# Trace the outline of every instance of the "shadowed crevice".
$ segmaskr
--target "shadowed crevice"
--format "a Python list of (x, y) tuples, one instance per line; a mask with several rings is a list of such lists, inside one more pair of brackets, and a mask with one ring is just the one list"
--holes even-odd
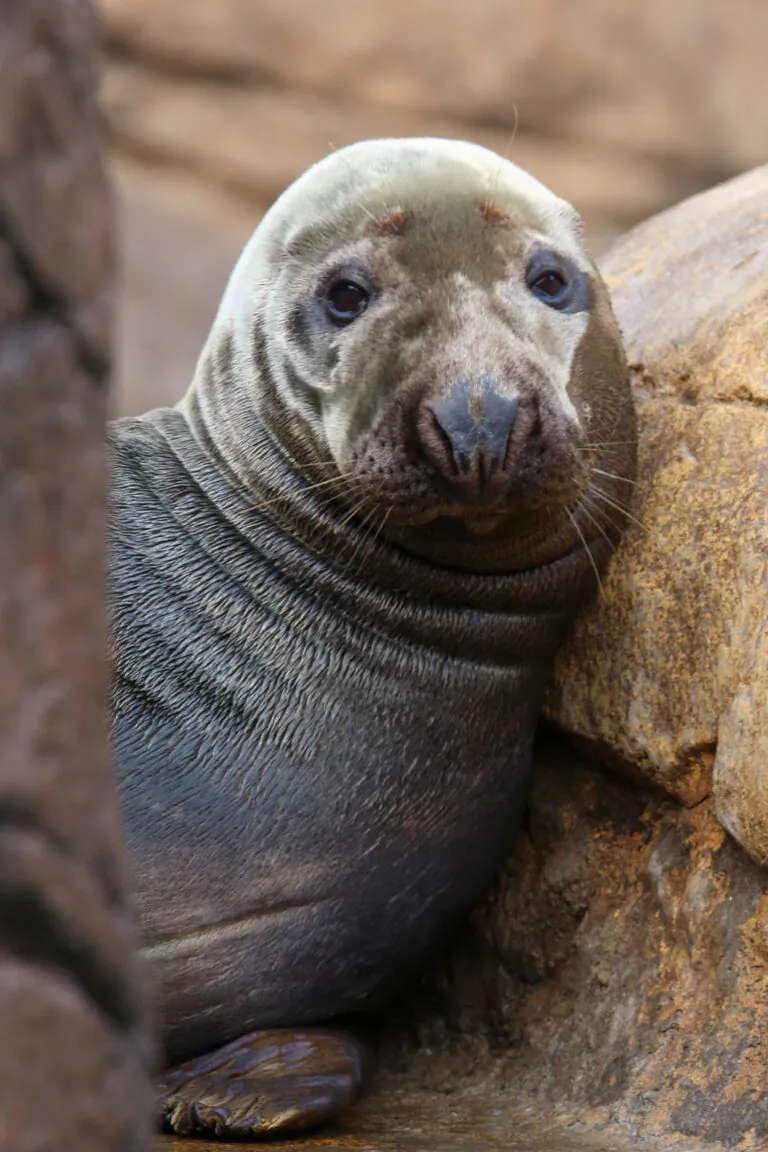
[(14, 227), (6, 210), (0, 205), (0, 239), (6, 243), (13, 257), (17, 271), (26, 284), (30, 293), (29, 312), (40, 318), (47, 316), (61, 324), (70, 335), (78, 362), (88, 377), (101, 387), (107, 385), (111, 368), (110, 360), (86, 338), (72, 319), (70, 306), (64, 294), (50, 284), (38, 267), (25, 242)]
[[(141, 1025), (140, 1007), (129, 983), (102, 958), (92, 944), (68, 923), (59, 910), (52, 906), (36, 882), (17, 876), (3, 876), (0, 871), (0, 953), (6, 952), (21, 960), (51, 969), (75, 983), (86, 997), (120, 1030), (129, 1031)], [(0, 806), (0, 850), (6, 833), (31, 833), (43, 840), (55, 866), (55, 857), (68, 855), (66, 848), (34, 815), (23, 807), (2, 802)]]

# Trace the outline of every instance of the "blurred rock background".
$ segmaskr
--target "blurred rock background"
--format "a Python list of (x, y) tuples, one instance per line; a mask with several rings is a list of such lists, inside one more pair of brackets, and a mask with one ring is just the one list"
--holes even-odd
[(761, 0), (648, 0), (642, 5), (609, 0), (368, 0), (332, 5), (307, 0), (98, 0), (105, 24), (107, 58), (102, 93), (122, 207), (123, 290), (119, 319), (119, 370), (114, 405), (122, 414), (174, 401), (183, 393), (230, 269), (244, 241), (277, 194), (298, 174), (332, 149), (369, 136), (434, 134), (463, 137), (488, 145), (530, 170), (581, 210), (593, 251), (599, 255), (628, 226), (679, 199), (768, 159), (768, 4)]

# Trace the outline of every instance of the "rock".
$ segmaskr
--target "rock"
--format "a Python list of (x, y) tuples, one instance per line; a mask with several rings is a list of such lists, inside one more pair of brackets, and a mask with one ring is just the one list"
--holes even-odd
[(613, 1135), (624, 1131), (641, 1147), (691, 1149), (700, 1147), (758, 1152), (768, 1142), (768, 1003), (764, 995), (768, 973), (768, 899), (764, 873), (725, 835), (709, 798), (691, 810), (591, 765), (550, 732), (539, 741), (529, 818), (496, 888), (450, 955), (403, 1010), (384, 1043), (382, 1095), (401, 1084), (424, 1091), (450, 1093), (451, 1108), (462, 1108), (453, 1093), (493, 1083), (498, 1107), (549, 1108), (555, 1116), (566, 1110), (582, 1128), (603, 1132), (604, 1148), (614, 1147)]
[[(765, 624), (768, 595), (768, 345), (765, 339), (768, 305), (768, 166), (696, 197), (640, 226), (616, 244), (603, 263), (635, 376), (641, 442), (640, 479), (634, 522), (605, 582), (603, 595), (578, 621), (571, 644), (560, 656), (548, 712), (564, 730), (587, 742), (602, 760), (625, 766), (687, 804), (696, 804), (713, 791), (719, 819), (756, 861), (768, 864), (768, 786), (765, 773), (768, 705), (768, 637)], [(596, 504), (609, 517), (613, 509)]]
[(118, 1147), (135, 1152), (146, 1146), (149, 1110), (144, 996), (127, 905), (121, 838), (105, 733), (106, 684), (103, 532), (106, 472), (102, 440), (109, 353), (108, 326), (112, 286), (112, 211), (100, 155), (101, 142), (94, 98), (95, 23), (87, 0), (11, 0), (0, 8), (0, 97), (4, 111), (0, 128), (0, 475), (0, 847), (0, 1144), (19, 1152), (58, 1148), (97, 1152)]
[(100, 0), (112, 47), (170, 70), (234, 79), (261, 88), (274, 87), (329, 96), (358, 113), (368, 106), (453, 118), (469, 124), (512, 125), (518, 109), (521, 127), (556, 139), (671, 157), (679, 165), (692, 164), (724, 173), (762, 161), (768, 124), (764, 63), (768, 13), (760, 0), (735, 0), (725, 8), (703, 0), (655, 1), (629, 7), (618, 0), (586, 0), (575, 9), (570, 0), (545, 0), (534, 6), (519, 0), (485, 0), (470, 6), (459, 0), (359, 0), (353, 11), (297, 0), (288, 8), (281, 0), (198, 0), (193, 9), (181, 0)]
[[(0, 164), (3, 174), (3, 207), (12, 218), (17, 241), (41, 281), (39, 287), (54, 300), (66, 299), (69, 319), (95, 356), (106, 359), (111, 311), (110, 276), (113, 258), (112, 209), (104, 188), (97, 111), (93, 99), (98, 31), (91, 9), (78, 1), (58, 6), (38, 0), (26, 4), (13, 0), (4, 6), (3, 19), (14, 31), (0, 40), (0, 103), (4, 110), (0, 130)], [(65, 79), (60, 72), (64, 65), (72, 71)]]

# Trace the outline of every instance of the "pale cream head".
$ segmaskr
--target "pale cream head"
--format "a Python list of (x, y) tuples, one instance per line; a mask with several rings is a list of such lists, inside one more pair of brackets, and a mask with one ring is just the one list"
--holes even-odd
[(584, 246), (581, 224), (573, 208), (508, 160), (474, 144), (438, 139), (366, 141), (330, 155), (298, 179), (269, 210), (236, 266), (183, 408), (246, 489), (260, 462), (249, 459), (248, 426), (251, 415), (267, 427), (293, 465), (312, 479), (330, 465), (388, 514), (388, 530), (410, 547), (434, 557), (434, 540), (452, 535), (473, 556), (511, 536), (542, 532), (531, 521), (544, 509), (569, 510), (589, 486), (590, 468), (582, 447), (597, 438), (608, 443), (630, 406), (622, 346), (604, 286)]

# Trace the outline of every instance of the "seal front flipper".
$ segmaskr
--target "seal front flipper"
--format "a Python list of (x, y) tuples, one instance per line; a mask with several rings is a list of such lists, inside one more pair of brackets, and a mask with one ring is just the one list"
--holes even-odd
[(365, 1048), (349, 1031), (331, 1028), (312, 1028), (299, 1030), (279, 1029), (252, 1032), (217, 1050), (167, 1071), (159, 1088), (159, 1102), (163, 1124), (180, 1135), (206, 1135), (228, 1140), (266, 1137), (275, 1133), (304, 1131), (332, 1121), (355, 1100), (364, 1078)]

